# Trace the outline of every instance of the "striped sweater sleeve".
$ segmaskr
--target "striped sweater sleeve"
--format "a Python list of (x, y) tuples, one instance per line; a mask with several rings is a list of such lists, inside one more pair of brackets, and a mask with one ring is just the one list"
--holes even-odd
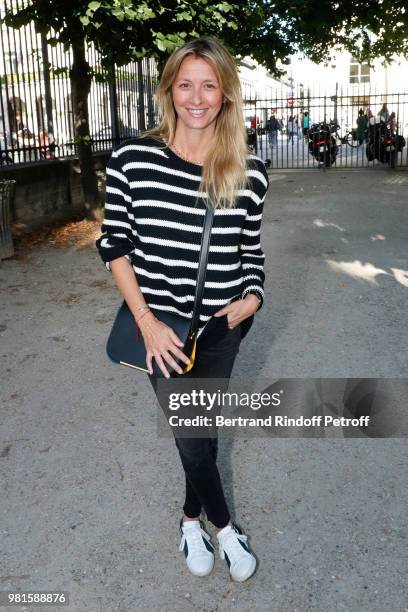
[(130, 260), (129, 254), (134, 250), (135, 221), (132, 211), (132, 200), (128, 181), (121, 166), (118, 152), (114, 151), (108, 163), (106, 170), (106, 190), (104, 220), (101, 228), (102, 234), (96, 243), (99, 253), (108, 270), (110, 270), (110, 262), (114, 259), (125, 256)]
[(258, 292), (262, 300), (258, 310), (262, 307), (264, 298), (264, 282), (265, 278), (264, 269), (265, 256), (261, 246), (261, 225), (264, 203), (269, 183), (268, 176), (263, 162), (259, 158), (255, 167), (246, 172), (251, 178), (251, 194), (250, 201), (241, 234), (240, 251), (241, 262), (243, 271), (243, 282), (241, 296), (243, 298), (252, 291)]

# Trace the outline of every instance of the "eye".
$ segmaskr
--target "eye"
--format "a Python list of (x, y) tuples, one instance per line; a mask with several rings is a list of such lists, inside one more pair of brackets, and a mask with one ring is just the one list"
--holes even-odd
[(215, 85), (211, 83), (208, 83), (204, 86), (208, 89), (216, 89), (216, 86)]
[(180, 82), (179, 87), (185, 89), (189, 87), (189, 83), (185, 83), (187, 82), (183, 83), (181, 83)]

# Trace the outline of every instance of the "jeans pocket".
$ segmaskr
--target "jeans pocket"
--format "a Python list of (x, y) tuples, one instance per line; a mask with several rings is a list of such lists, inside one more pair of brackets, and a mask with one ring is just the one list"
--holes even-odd
[(241, 340), (241, 332), (240, 323), (231, 329), (229, 328), (227, 315), (224, 315), (222, 325), (219, 326), (218, 333), (217, 335), (213, 337), (213, 344), (217, 351), (223, 351), (232, 352), (237, 351), (239, 345)]

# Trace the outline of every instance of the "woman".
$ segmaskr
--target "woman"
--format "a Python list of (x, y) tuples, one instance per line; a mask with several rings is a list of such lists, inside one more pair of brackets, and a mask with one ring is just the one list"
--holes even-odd
[[(218, 41), (210, 37), (202, 37), (186, 44), (175, 51), (166, 63), (156, 94), (161, 120), (159, 126), (137, 139), (126, 141), (115, 150), (108, 165), (105, 214), (101, 237), (97, 243), (102, 258), (113, 274), (118, 287), (134, 316), (145, 341), (150, 381), (164, 411), (168, 407), (153, 372), (153, 358), (165, 377), (169, 378), (168, 365), (175, 369), (181, 381), (187, 378), (203, 379), (204, 388), (214, 378), (229, 379), (239, 347), (263, 301), (264, 257), (260, 243), (260, 226), (268, 179), (263, 162), (248, 152), (243, 116), (240, 84), (234, 59)], [(180, 524), (181, 544), (189, 570), (195, 575), (203, 576), (211, 572), (214, 561), (214, 549), (200, 516), (202, 509), (217, 529), (220, 556), (226, 560), (233, 580), (244, 581), (254, 573), (256, 562), (242, 531), (231, 519), (217, 467), (217, 437), (175, 438), (185, 474), (186, 497)], [(157, 319), (149, 308), (168, 310), (191, 319), (203, 221), (207, 204), (215, 208), (194, 368), (184, 375), (175, 358), (187, 364), (190, 360), (181, 351), (182, 344), (172, 329)]]

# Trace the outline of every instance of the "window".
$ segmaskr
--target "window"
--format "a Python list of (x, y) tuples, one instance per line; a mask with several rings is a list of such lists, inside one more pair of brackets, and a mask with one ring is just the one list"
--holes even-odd
[(368, 108), (370, 105), (370, 101), (368, 95), (367, 97), (359, 96), (350, 96), (349, 99), (349, 104), (352, 106), (356, 106), (359, 108)]
[(356, 58), (352, 57), (350, 64), (350, 68), (349, 79), (351, 84), (362, 83), (370, 83), (370, 68), (368, 62), (359, 63)]

